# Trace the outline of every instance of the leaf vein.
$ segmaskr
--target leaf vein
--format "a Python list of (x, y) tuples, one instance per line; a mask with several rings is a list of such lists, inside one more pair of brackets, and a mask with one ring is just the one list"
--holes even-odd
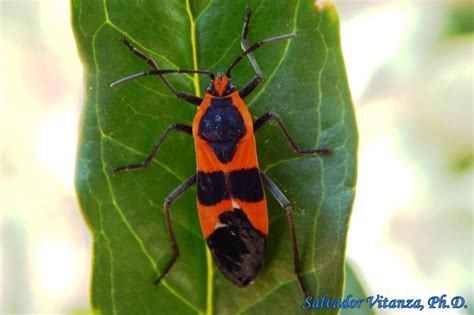
[[(264, 295), (260, 296), (255, 302), (249, 305), (248, 305), (236, 313), (237, 315), (241, 315), (242, 314), (248, 310), (264, 301), (266, 298), (270, 296), (276, 291), (282, 287), (290, 284), (297, 281), (296, 278), (295, 278), (285, 282), (278, 282), (277, 286), (271, 290), (267, 291)], [(304, 277), (311, 273), (315, 273), (315, 269), (311, 269), (301, 275)]]
[[(101, 0), (103, 1), (105, 16), (106, 18), (105, 23), (109, 25), (117, 31), (123, 35), (125, 35), (131, 42), (142, 50), (146, 52), (154, 55), (158, 57), (167, 63), (176, 68), (180, 68), (175, 63), (170, 60), (165, 56), (153, 50), (146, 47), (124, 30), (121, 28), (110, 19), (106, 0)], [(192, 76), (185, 74), (184, 77), (188, 78), (188, 79), (192, 80)]]
[[(267, 79), (260, 90), (257, 93), (253, 99), (248, 103), (247, 108), (251, 108), (253, 104), (257, 101), (261, 94), (265, 91), (267, 87), (272, 81), (282, 64), (284, 60), (287, 55), (289, 47), (291, 43), (291, 41), (286, 41), (284, 51), (277, 65)], [(296, 5), (295, 8), (295, 12), (293, 18), (293, 24), (292, 33), (296, 33), (297, 29), (296, 21), (297, 19), (298, 9), (300, 2), (300, 0), (298, 0)]]
[[(96, 48), (96, 43), (97, 35), (106, 23), (103, 23), (95, 33), (92, 42), (93, 57), (96, 73), (95, 108), (98, 130), (100, 134), (100, 156), (102, 167), (102, 171), (107, 182), (108, 189), (112, 203), (117, 212), (129, 231), (136, 241), (156, 272), (158, 271), (158, 267), (140, 238), (136, 233), (130, 223), (125, 216), (122, 210), (118, 204), (115, 198), (114, 192), (112, 187), (108, 170), (106, 168), (106, 163), (104, 159), (104, 144), (103, 140), (110, 137), (105, 134), (101, 126), (101, 121), (98, 108), (99, 106), (98, 101), (99, 79), (98, 79), (100, 71), (98, 67)], [(186, 305), (199, 313), (201, 311), (194, 305), (183, 297), (170, 286), (164, 279), (161, 284)]]
[[(141, 196), (146, 200), (147, 200), (151, 207), (155, 208), (158, 210), (163, 210), (163, 207), (162, 207), (157, 204), (151, 199), (144, 194), (143, 193), (141, 190), (138, 190)], [(181, 226), (184, 229), (191, 233), (192, 235), (201, 240), (202, 239), (202, 235), (197, 233), (187, 226), (178, 221), (175, 221), (174, 224), (177, 225)], [(138, 186), (138, 181), (134, 176), (133, 179), (136, 183)]]
[[(210, 252), (206, 246), (204, 246), (206, 256), (207, 276), (206, 282), (207, 286), (206, 295), (206, 315), (213, 315), (213, 300), (214, 296), (213, 293), (214, 289), (212, 259)], [(186, 0), (186, 9), (188, 16), (190, 24), (190, 39), (192, 47), (192, 51), (193, 63), (194, 70), (198, 70), (198, 57), (197, 53), (196, 30), (196, 21), (194, 18), (191, 10), (190, 1)], [(199, 96), (201, 95), (198, 74), (196, 73), (193, 78), (195, 91), (196, 95)]]

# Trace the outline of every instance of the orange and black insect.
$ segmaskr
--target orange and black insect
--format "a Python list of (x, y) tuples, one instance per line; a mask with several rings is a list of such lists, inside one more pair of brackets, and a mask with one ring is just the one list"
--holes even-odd
[[(294, 260), (294, 270), (303, 293), (308, 294), (301, 276), (298, 249), (291, 204), (273, 181), (259, 169), (254, 133), (263, 125), (271, 119), (275, 119), (295, 153), (313, 155), (330, 153), (331, 149), (302, 149), (293, 140), (280, 117), (275, 112), (268, 112), (254, 121), (243, 100), (258, 86), (262, 79), (262, 74), (252, 52), (264, 45), (293, 38), (296, 34), (288, 34), (269, 38), (248, 46), (247, 42), (251, 13), (248, 9), (244, 23), (241, 43), (243, 51), (227, 69), (225, 73), (215, 74), (207, 70), (159, 69), (155, 61), (131, 45), (127, 38), (123, 39), (124, 44), (136, 55), (147, 62), (151, 66), (152, 70), (128, 76), (113, 83), (112, 87), (137, 78), (150, 75), (158, 75), (170, 91), (179, 98), (199, 107), (191, 126), (175, 124), (168, 127), (145, 160), (140, 163), (112, 168), (112, 173), (146, 168), (149, 165), (168, 134), (173, 130), (192, 135), (194, 139), (197, 159), (197, 173), (189, 178), (165, 198), (164, 207), (169, 235), (173, 250), (173, 257), (154, 284), (159, 284), (160, 280), (169, 272), (179, 255), (179, 251), (170, 216), (170, 205), (193, 184), (197, 183), (197, 201), (200, 222), (203, 234), (217, 266), (224, 276), (237, 286), (244, 287), (250, 284), (258, 275), (263, 265), (268, 229), (267, 208), (263, 186), (265, 185), (287, 213)], [(171, 73), (195, 73), (209, 75), (211, 80), (203, 98), (176, 91), (164, 76)], [(256, 73), (254, 78), (240, 90), (231, 82), (231, 70), (247, 55)]]

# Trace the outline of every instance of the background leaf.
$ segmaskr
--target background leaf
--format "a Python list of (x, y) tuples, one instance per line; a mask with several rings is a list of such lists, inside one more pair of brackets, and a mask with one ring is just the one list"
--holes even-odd
[[(84, 66), (86, 92), (76, 176), (77, 193), (83, 213), (94, 239), (91, 303), (95, 312), (129, 314), (177, 314), (212, 313), (227, 314), (294, 313), (300, 310), (303, 299), (292, 271), (292, 258), (285, 213), (267, 192), (270, 221), (270, 232), (264, 271), (251, 287), (244, 289), (235, 288), (212, 267), (198, 223), (194, 189), (187, 192), (172, 208), (172, 216), (181, 252), (180, 260), (158, 288), (151, 284), (171, 256), (162, 207), (165, 196), (196, 170), (192, 139), (186, 135), (172, 134), (148, 170), (111, 175), (110, 167), (141, 161), (167, 126), (173, 123), (190, 124), (196, 109), (174, 97), (157, 78), (143, 78), (114, 89), (109, 88), (111, 82), (127, 75), (146, 70), (148, 65), (131, 54), (118, 40), (126, 35), (134, 45), (156, 59), (161, 68), (198, 68), (222, 71), (241, 51), (239, 41), (246, 5), (254, 9), (250, 42), (295, 31), (297, 39), (265, 47), (255, 53), (264, 75), (264, 82), (246, 101), (255, 118), (272, 109), (281, 115), (294, 138), (303, 147), (332, 147), (335, 153), (330, 157), (301, 158), (291, 151), (280, 130), (274, 125), (265, 126), (257, 135), (260, 166), (282, 189), (293, 204), (301, 253), (304, 263), (305, 279), (315, 297), (327, 293), (334, 297), (342, 295), (345, 243), (356, 178), (357, 130), (339, 40), (339, 23), (335, 8), (329, 5), (314, 7), (314, 0), (268, 1), (179, 0), (173, 1), (114, 1), (72, 0), (72, 17), (79, 53)], [(169, 76), (172, 83), (178, 90), (202, 94), (209, 80), (186, 75)], [(233, 72), (234, 80), (240, 87), (254, 76), (250, 64), (245, 60)], [(334, 309), (317, 313), (332, 314)]]

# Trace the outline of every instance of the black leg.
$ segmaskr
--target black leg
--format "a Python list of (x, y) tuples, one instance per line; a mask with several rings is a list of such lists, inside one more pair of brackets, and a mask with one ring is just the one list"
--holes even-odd
[(247, 49), (239, 55), (236, 59), (226, 71), (227, 76), (230, 76), (230, 72), (235, 65), (239, 62), (247, 55), (253, 52), (259, 48), (267, 44), (274, 43), (279, 41), (286, 40), (290, 39), (296, 36), (295, 34), (287, 34), (283, 35), (277, 36), (274, 37), (265, 39), (254, 44)]
[(143, 169), (149, 165), (153, 159), (162, 143), (166, 138), (169, 133), (174, 130), (186, 133), (187, 134), (192, 135), (192, 128), (189, 126), (179, 124), (175, 124), (168, 127), (155, 145), (153, 149), (147, 157), (141, 163), (122, 166), (116, 167), (112, 167), (111, 171), (113, 175), (114, 174), (121, 171), (127, 171), (132, 170)]
[(244, 22), (242, 34), (241, 45), (244, 51), (242, 52), (228, 68), (226, 71), (226, 74), (229, 78), (231, 75), (230, 73), (233, 67), (237, 64), (247, 55), (256, 73), (254, 78), (245, 86), (239, 91), (240, 98), (244, 98), (250, 94), (258, 85), (262, 79), (262, 73), (259, 67), (253, 54), (253, 51), (264, 45), (284, 40), (290, 39), (296, 36), (295, 34), (287, 34), (265, 39), (256, 43), (249, 47), (247, 41), (250, 25), (251, 14), (251, 10), (247, 8), (246, 17)]
[(121, 40), (123, 44), (127, 46), (134, 54), (145, 61), (152, 69), (156, 70), (160, 69), (159, 68), (157, 64), (153, 59), (142, 52), (133, 46), (128, 39), (129, 38), (123, 37)]
[[(256, 73), (254, 78), (239, 91), (239, 94), (242, 99), (249, 95), (254, 89), (258, 86), (262, 79), (262, 73), (256, 60), (252, 52), (247, 54), (247, 55)], [(245, 51), (249, 48), (247, 40), (250, 26), (251, 13), (251, 9), (247, 9), (246, 14), (246, 18), (243, 27), (241, 45), (243, 50)]]
[(332, 150), (328, 148), (318, 149), (308, 149), (300, 148), (295, 142), (293, 138), (292, 138), (279, 115), (272, 111), (263, 115), (256, 120), (253, 125), (254, 131), (255, 132), (263, 125), (267, 122), (272, 118), (275, 119), (278, 125), (283, 132), (288, 142), (291, 146), (294, 152), (296, 153), (312, 155), (325, 154), (331, 154)]
[(164, 209), (169, 237), (172, 245), (173, 253), (173, 257), (166, 266), (161, 274), (154, 282), (155, 285), (158, 285), (163, 277), (168, 273), (175, 263), (179, 255), (179, 250), (172, 225), (170, 213), (170, 208), (173, 202), (178, 198), (191, 186), (195, 183), (196, 179), (196, 175), (189, 177), (189, 178), (166, 197), (164, 203)]
[[(120, 84), (142, 76), (151, 75), (159, 75), (160, 78), (170, 91), (177, 97), (185, 101), (194, 105), (200, 105), (202, 102), (202, 98), (196, 96), (181, 92), (177, 92), (172, 86), (169, 82), (162, 74), (167, 72), (160, 71), (156, 63), (153, 59), (134, 47), (125, 36), (122, 41), (135, 55), (142, 59), (153, 69), (152, 71), (144, 72), (127, 77), (112, 83), (112, 88)], [(175, 73), (207, 73), (207, 71), (197, 70), (186, 70), (178, 69)]]
[(297, 238), (294, 225), (293, 213), (290, 202), (272, 180), (268, 176), (261, 172), (262, 180), (265, 185), (269, 190), (280, 205), (286, 210), (287, 214), (288, 224), (292, 246), (294, 265), (294, 271), (296, 275), (301, 289), (304, 295), (308, 297), (308, 292), (304, 283), (301, 273), (298, 247), (297, 244)]

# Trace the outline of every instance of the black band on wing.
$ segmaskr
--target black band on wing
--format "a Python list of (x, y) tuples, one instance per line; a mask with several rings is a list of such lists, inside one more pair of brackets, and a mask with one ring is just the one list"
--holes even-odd
[(261, 180), (260, 173), (258, 168), (252, 168), (250, 169), (243, 169), (230, 172), (229, 174), (231, 189), (232, 196), (243, 201), (250, 202), (256, 202), (262, 200), (264, 197), (264, 192)]
[(197, 194), (199, 202), (203, 205), (208, 206), (216, 204), (221, 201), (229, 198), (226, 187), (225, 176), (221, 170), (217, 172), (212, 172), (208, 173), (204, 172), (198, 172), (197, 177)]

